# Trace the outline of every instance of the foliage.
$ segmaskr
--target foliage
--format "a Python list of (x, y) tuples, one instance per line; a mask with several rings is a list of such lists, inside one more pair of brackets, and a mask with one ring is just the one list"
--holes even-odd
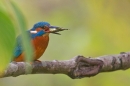
[(1, 58), (0, 63), (0, 71), (4, 71), (3, 70), (11, 60), (12, 54), (14, 49), (15, 37), (16, 33), (15, 35), (15, 28), (14, 30), (15, 27), (13, 23), (11, 17), (10, 19), (11, 16), (6, 12), (2, 9), (0, 9), (0, 60)]
[(13, 9), (15, 13), (18, 23), (16, 24), (18, 24), (18, 28), (19, 28), (21, 32), (23, 42), (22, 40), (23, 44), (23, 46), (25, 53), (25, 54), (27, 58), (26, 59), (27, 61), (31, 61), (32, 59), (32, 51), (33, 53), (32, 45), (30, 43), (30, 38), (29, 38), (27, 33), (26, 32), (27, 27), (26, 29), (26, 23), (24, 18), (21, 12), (18, 8), (14, 3), (11, 3)]
[[(15, 31), (18, 30), (20, 30), (21, 31), (22, 39), (24, 39), (23, 44), (25, 51), (25, 53), (29, 53), (27, 54), (26, 54), (28, 62), (29, 60), (30, 62), (32, 55), (32, 48), (30, 44), (29, 38), (26, 33), (26, 24), (24, 18), (22, 14), (16, 5), (10, 1), (1, 1), (1, 3), (3, 3), (0, 8), (0, 29), (1, 27), (0, 32), (0, 54), (1, 58), (0, 63), (0, 71), (2, 71), (12, 59), (13, 57), (13, 56), (15, 45), (16, 39), (15, 41), (16, 35), (17, 35)], [(8, 10), (10, 11), (7, 11)]]

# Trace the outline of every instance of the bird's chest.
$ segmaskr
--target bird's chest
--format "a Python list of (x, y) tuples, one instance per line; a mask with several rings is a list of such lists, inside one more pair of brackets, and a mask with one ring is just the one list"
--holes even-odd
[(49, 36), (48, 35), (46, 36), (41, 36), (34, 38), (32, 42), (33, 42), (34, 50), (35, 51), (34, 55), (35, 59), (37, 59), (43, 54), (46, 49), (48, 45), (49, 40)]

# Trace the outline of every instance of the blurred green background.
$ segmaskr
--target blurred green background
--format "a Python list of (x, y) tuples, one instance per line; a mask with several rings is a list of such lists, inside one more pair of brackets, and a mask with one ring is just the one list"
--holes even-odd
[[(41, 56), (40, 60), (65, 60), (70, 59), (75, 56), (78, 55), (90, 56), (95, 57), (103, 55), (116, 54), (117, 54), (122, 51), (129, 51), (130, 49), (129, 45), (130, 43), (129, 36), (130, 38), (130, 1), (128, 0), (12, 0), (20, 9), (25, 18), (27, 26), (28, 29), (32, 28), (33, 24), (40, 21), (46, 21), (53, 25), (59, 26), (70, 29), (69, 31), (65, 31), (60, 34), (62, 34), (61, 36), (52, 34), (50, 36), (50, 42), (48, 47), (46, 51), (42, 57)], [(72, 80), (67, 76), (61, 74), (57, 75), (40, 74), (32, 75), (23, 75), (16, 77), (9, 77), (0, 79), (0, 86), (129, 86), (130, 84), (129, 82), (130, 78), (130, 70), (125, 70), (127, 71), (119, 71), (108, 73), (102, 73), (94, 77), (81, 79)], [(0, 46), (2, 49), (0, 49), (1, 53), (0, 53), (2, 57), (0, 58), (2, 59), (4, 58), (2, 53), (7, 54), (5, 57), (9, 57), (12, 50), (14, 38), (19, 34), (19, 30), (15, 27), (15, 31), (10, 25), (11, 29), (5, 29), (1, 28), (0, 29), (1, 31), (8, 30), (7, 32), (10, 33), (9, 39), (11, 40), (7, 41), (1, 34)], [(7, 14), (14, 11), (9, 10), (11, 4), (7, 3), (6, 2), (6, 6), (0, 3), (4, 7), (0, 6)], [(1, 40), (6, 40), (2, 43), (11, 43), (12, 45), (12, 46), (8, 46), (4, 47), (9, 44), (3, 45), (2, 44)], [(15, 21), (10, 14), (10, 18), (12, 19), (14, 25), (18, 26)], [(3, 49), (7, 50), (8, 50), (7, 47), (9, 47), (11, 51), (8, 51), (9, 55), (8, 53), (3, 51)], [(7, 37), (9, 36), (5, 35), (3, 36)], [(11, 33), (10, 30), (11, 30), (13, 32)], [(5, 62), (8, 62), (8, 58), (7, 61)]]

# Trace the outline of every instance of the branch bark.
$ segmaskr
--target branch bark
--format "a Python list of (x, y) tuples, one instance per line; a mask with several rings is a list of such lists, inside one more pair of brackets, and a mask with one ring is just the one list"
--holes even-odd
[(122, 53), (114, 55), (107, 55), (94, 58), (86, 58), (83, 56), (77, 56), (72, 59), (68, 60), (58, 61), (59, 60), (47, 61), (34, 61), (33, 63), (23, 62), (13, 62), (9, 63), (8, 67), (5, 70), (1, 75), (0, 78), (12, 76), (15, 77), (20, 75), (31, 74), (65, 74), (72, 78), (72, 79), (88, 77), (94, 76), (98, 74), (99, 73), (104, 72), (108, 72), (118, 70), (125, 70), (129, 68), (130, 66), (130, 52), (122, 52)]

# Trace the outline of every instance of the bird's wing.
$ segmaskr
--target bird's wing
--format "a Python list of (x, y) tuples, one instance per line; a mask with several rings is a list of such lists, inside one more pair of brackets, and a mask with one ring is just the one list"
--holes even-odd
[[(17, 58), (21, 53), (22, 55), (23, 50), (22, 41), (21, 35), (19, 35), (16, 40), (16, 46), (14, 52), (14, 58)], [(27, 31), (27, 32), (30, 37), (32, 41), (35, 37), (40, 36), (44, 34), (43, 31), (41, 31), (35, 34), (31, 34), (30, 31)]]
[(20, 35), (19, 35), (16, 40), (16, 46), (14, 52), (14, 57), (17, 58), (21, 53), (22, 55), (23, 50), (22, 45), (22, 40)]

